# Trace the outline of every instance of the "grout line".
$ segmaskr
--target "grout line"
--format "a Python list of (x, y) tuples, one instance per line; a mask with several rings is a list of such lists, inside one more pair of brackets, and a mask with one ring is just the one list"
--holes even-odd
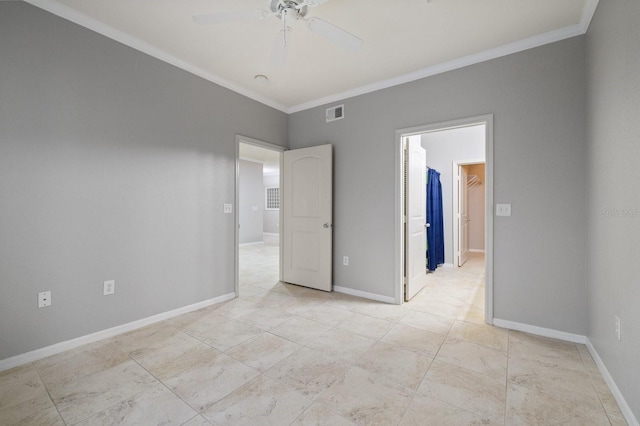
[(505, 378), (505, 401), (504, 420), (504, 424), (507, 424), (508, 407), (509, 389), (509, 373), (511, 353), (511, 330), (507, 330), (507, 368)]
[[(146, 368), (142, 365), (136, 360), (134, 358), (130, 357), (133, 361), (155, 379), (170, 392), (183, 402), (188, 406), (193, 409), (196, 413), (195, 417), (200, 415), (200, 411), (195, 407), (194, 407), (188, 402), (181, 397), (162, 380), (157, 377)], [(180, 374), (184, 373), (187, 369), (182, 372), (168, 378), (167, 380)], [(143, 391), (135, 395), (145, 392)]]
[(57, 412), (64, 425), (68, 424), (65, 419), (60, 412), (60, 411), (57, 405), (51, 395), (50, 391), (47, 386), (42, 379), (40, 372), (36, 366), (35, 363), (29, 363), (36, 373), (46, 392), (50, 400)]

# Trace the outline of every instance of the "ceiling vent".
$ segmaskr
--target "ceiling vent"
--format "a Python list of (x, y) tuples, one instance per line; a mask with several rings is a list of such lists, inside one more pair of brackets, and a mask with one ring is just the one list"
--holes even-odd
[(338, 105), (340, 106), (336, 106), (329, 108), (326, 109), (326, 122), (330, 122), (342, 119), (344, 118), (344, 105)]

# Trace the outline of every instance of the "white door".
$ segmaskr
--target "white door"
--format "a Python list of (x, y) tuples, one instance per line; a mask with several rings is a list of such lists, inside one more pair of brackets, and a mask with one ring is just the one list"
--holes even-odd
[(406, 218), (405, 257), (406, 284), (405, 289), (405, 300), (408, 301), (425, 286), (427, 277), (426, 257), (426, 152), (420, 142), (420, 136), (407, 138), (406, 173), (406, 181), (405, 214)]
[(283, 254), (283, 281), (325, 291), (332, 291), (332, 145), (324, 145), (315, 147), (285, 151), (283, 162), (283, 195), (282, 200), (283, 228), (282, 236)]
[(458, 234), (459, 240), (458, 245), (459, 251), (458, 262), (458, 266), (462, 266), (468, 259), (469, 247), (469, 223), (468, 200), (468, 174), (466, 168), (459, 166), (458, 181), (458, 210), (458, 227), (459, 231)]

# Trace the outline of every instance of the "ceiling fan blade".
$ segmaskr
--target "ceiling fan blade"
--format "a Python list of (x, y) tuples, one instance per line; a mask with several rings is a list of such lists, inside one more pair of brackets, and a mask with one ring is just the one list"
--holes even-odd
[(231, 11), (226, 11), (193, 16), (193, 21), (201, 25), (206, 25), (249, 20), (262, 19), (269, 13), (263, 10), (229, 10)]
[(297, 9), (300, 9), (306, 6), (312, 7), (316, 7), (325, 3), (329, 1), (330, 0), (306, 0), (297, 5)]
[(358, 37), (334, 25), (319, 18), (313, 17), (308, 19), (307, 20), (307, 26), (311, 31), (324, 37), (345, 49), (354, 51), (359, 49), (363, 45), (364, 41)]

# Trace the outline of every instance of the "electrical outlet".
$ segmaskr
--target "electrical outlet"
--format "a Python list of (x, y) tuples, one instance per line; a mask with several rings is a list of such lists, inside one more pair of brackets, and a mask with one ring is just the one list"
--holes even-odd
[(496, 216), (511, 216), (511, 204), (496, 204)]
[(47, 307), (51, 305), (51, 291), (44, 291), (46, 292), (42, 292), (38, 293), (38, 307), (41, 308)]
[(614, 315), (615, 321), (615, 331), (617, 340), (620, 341), (621, 339), (621, 323), (620, 318), (616, 315), (615, 317)]
[(103, 286), (103, 295), (113, 295), (115, 292), (115, 280), (110, 280), (108, 281), (104, 281)]
[(343, 264), (344, 266), (348, 266), (349, 264), (349, 257), (347, 256), (343, 256)]
[(225, 214), (229, 214), (233, 213), (233, 208), (232, 204), (226, 204), (225, 202), (223, 210)]

